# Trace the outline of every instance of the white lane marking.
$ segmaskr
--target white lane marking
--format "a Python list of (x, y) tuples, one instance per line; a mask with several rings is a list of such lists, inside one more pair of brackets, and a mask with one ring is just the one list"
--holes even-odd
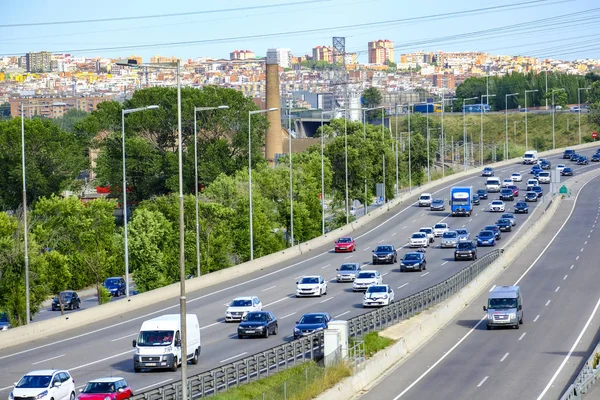
[(446, 264), (447, 263), (449, 262), (447, 261), (446, 261), (441, 264), (442, 266)]
[(213, 326), (221, 324), (221, 322), (216, 322), (202, 327), (200, 327), (200, 330), (206, 329)]
[(369, 249), (371, 248), (369, 247), (365, 247), (367, 248), (363, 249), (363, 252), (368, 250)]
[(574, 264), (572, 265), (571, 265), (570, 269), (572, 270), (574, 268)]
[(583, 252), (584, 250), (584, 248), (581, 248), (580, 252)]
[(110, 356), (105, 358), (87, 363), (79, 366), (68, 368), (67, 370), (71, 371), (81, 369), (89, 366), (92, 365), (106, 361), (110, 359), (119, 357), (136, 351), (136, 349), (132, 349), (127, 351)]
[(526, 333), (525, 331), (519, 338), (518, 340), (520, 341), (525, 337)]
[(580, 257), (579, 254), (576, 258), (576, 262)]
[(131, 337), (136, 336), (139, 334), (137, 333), (133, 333), (131, 334), (130, 334), (117, 338), (111, 340), (111, 342), (119, 341), (120, 340)]
[(563, 280), (566, 280), (568, 276), (568, 274), (566, 274), (563, 278)]
[(331, 300), (335, 297), (333, 296), (331, 297), (330, 297), (324, 300), (320, 301), (320, 303), (323, 303)]
[(294, 278), (296, 280), (297, 280), (303, 277), (303, 275), (299, 276)]
[(398, 232), (394, 232), (394, 234), (393, 232), (391, 236), (395, 236), (397, 233)]
[(560, 287), (559, 285), (555, 290), (555, 293), (559, 291)]
[(277, 286), (274, 286), (276, 285), (269, 287), (262, 290), (262, 292), (269, 291), (267, 290), (273, 289)]
[(542, 399), (554, 382), (568, 361), (570, 357), (591, 323), (597, 311), (600, 306), (600, 298), (594, 308), (588, 320), (578, 336), (575, 340), (571, 348), (566, 356), (555, 373), (550, 380), (547, 385), (537, 399), (538, 400)]
[(480, 382), (477, 386), (477, 387), (481, 387), (489, 377), (490, 376), (485, 376)]
[(493, 285), (491, 289), (490, 288), (489, 292), (493, 291), (496, 287), (496, 285)]
[(475, 216), (476, 218), (478, 215), (478, 213), (476, 213)]
[(425, 272), (425, 273), (420, 276), (423, 277), (429, 274), (429, 272)]
[(338, 318), (349, 313), (350, 313), (350, 311), (346, 311), (346, 312), (339, 314), (335, 316), (334, 317), (334, 318)]
[(137, 389), (136, 392), (140, 392), (140, 393), (146, 390), (155, 386), (161, 385), (165, 383), (169, 382), (173, 380), (171, 377), (170, 379), (168, 379), (158, 382), (155, 383), (142, 388)]
[(0, 388), (0, 391), (2, 391), (10, 389), (14, 387), (14, 385), (12, 385), (2, 388)]
[(474, 219), (471, 218), (467, 221), (470, 222)]
[(43, 360), (32, 363), (31, 365), (35, 365), (43, 363), (49, 361), (57, 359), (65, 356), (65, 354), (61, 354), (63, 355), (60, 355)]
[(416, 220), (415, 218), (412, 222), (414, 222), (412, 223), (416, 222)]
[(292, 316), (296, 314), (296, 312), (292, 312), (294, 313), (291, 313), (279, 318), (280, 319), (284, 319), (288, 317)]
[(584, 245), (587, 245), (588, 241), (586, 241), (585, 240)]
[(588, 240), (591, 236), (592, 235), (588, 235)]
[(403, 226), (402, 229), (406, 229), (407, 227), (408, 226)]
[(410, 283), (406, 282), (408, 283), (405, 283), (398, 287), (397, 289), (400, 289), (408, 285)]
[(533, 321), (534, 322), (536, 322), (540, 317), (540, 315), (537, 315)]
[(330, 264), (328, 264), (322, 267), (320, 268), (323, 269), (324, 269), (332, 265)]
[(381, 240), (377, 243), (383, 243), (384, 241), (385, 240)]
[(548, 300), (545, 305), (546, 306), (548, 306), (551, 302), (551, 300)]
[(269, 303), (264, 305), (263, 307), (268, 307), (274, 304), (278, 303), (287, 299), (289, 299), (289, 297), (286, 297), (282, 298), (273, 302)]
[(350, 256), (348, 256), (344, 258), (345, 260), (349, 259), (353, 257), (351, 254)]
[[(226, 306), (224, 307), (229, 307), (230, 303), (226, 303), (222, 305)], [(296, 279), (298, 279), (297, 277)]]
[(246, 352), (244, 352), (239, 354), (228, 358), (220, 361), (220, 363), (224, 363), (226, 362), (242, 356), (248, 353)]
[(464, 224), (460, 227), (463, 228), (467, 225), (465, 224)]
[(384, 274), (383, 272), (382, 277), (387, 275), (388, 274), (390, 273), (388, 272), (385, 273)]
[(502, 362), (508, 357), (509, 353), (507, 352), (500, 360), (500, 362)]

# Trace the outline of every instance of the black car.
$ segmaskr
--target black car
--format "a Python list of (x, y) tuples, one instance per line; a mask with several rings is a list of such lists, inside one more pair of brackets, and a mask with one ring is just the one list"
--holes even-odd
[(570, 161), (574, 162), (578, 161), (578, 160), (580, 156), (581, 155), (579, 155), (575, 153), (574, 152), (571, 156)]
[(590, 162), (589, 161), (587, 156), (580, 156), (578, 160), (577, 161), (577, 165), (586, 165)]
[(494, 176), (494, 172), (493, 168), (489, 167), (485, 167), (482, 172), (481, 176), (484, 177), (490, 177)]
[(543, 188), (540, 186), (533, 186), (531, 189), (531, 191), (535, 192), (538, 198), (543, 196)]
[[(79, 309), (81, 301), (78, 295), (75, 291), (61, 291), (58, 296), (54, 297), (52, 304), (52, 309), (53, 311), (61, 309), (61, 302), (64, 309), (71, 309), (69, 310)], [(60, 301), (58, 300), (60, 296)]]
[(472, 241), (462, 241), (458, 243), (454, 253), (454, 259), (455, 261), (463, 259), (472, 260), (477, 259), (477, 248), (476, 244)]
[(510, 220), (508, 219), (499, 219), (496, 223), (496, 224), (501, 232), (511, 232), (512, 230), (512, 224)]
[(319, 312), (315, 313), (310, 313), (304, 314), (300, 320), (296, 322), (293, 332), (294, 339), (311, 334), (312, 333), (319, 330), (324, 330), (328, 328), (328, 323), (331, 319), (330, 314), (323, 312)]
[(547, 160), (543, 160), (540, 164), (540, 167), (545, 170), (546, 170), (550, 169), (551, 165), (551, 162)]
[(592, 162), (600, 162), (600, 153), (597, 153), (593, 155), (590, 160)]
[(475, 194), (473, 194), (472, 197), (472, 204), (475, 205), (480, 205), (480, 199), (479, 195)]
[[(514, 206), (514, 210), (515, 214), (518, 213), (524, 213), (528, 214), (528, 206), (526, 202), (519, 201), (521, 202), (517, 202)], [(536, 194), (536, 198), (537, 200), (537, 196)]]
[(424, 252), (409, 252), (404, 255), (400, 262), (400, 271), (403, 272), (409, 269), (421, 271), (426, 269), (426, 265), (427, 263)]
[(444, 211), (445, 209), (445, 201), (442, 199), (433, 199), (430, 206), (430, 211)]
[(532, 191), (528, 191), (525, 195), (525, 201), (528, 202), (537, 202), (538, 198), (538, 196), (536, 192)]
[(504, 188), (500, 190), (500, 192), (499, 199), (505, 201), (513, 201), (514, 199), (514, 193), (512, 189), (508, 188)]
[(569, 167), (565, 167), (561, 172), (561, 176), (573, 176), (573, 169)]
[(478, 189), (477, 192), (477, 194), (481, 200), (485, 200), (488, 199), (488, 193), (486, 189)]
[(494, 234), (495, 240), (498, 241), (501, 239), (501, 233), (500, 228), (496, 225), (487, 225), (482, 229), (485, 230), (492, 231)]
[(270, 334), (277, 335), (278, 331), (278, 323), (277, 319), (271, 311), (254, 311), (252, 312), (248, 312), (239, 325), (237, 330), (238, 338), (241, 339), (245, 337), (258, 336), (267, 338)]
[(573, 154), (575, 154), (575, 151), (571, 149), (566, 149), (563, 154), (563, 159), (570, 159)]
[(397, 262), (397, 252), (393, 245), (379, 245), (373, 250), (372, 261), (373, 265), (380, 263), (389, 263), (393, 264)]

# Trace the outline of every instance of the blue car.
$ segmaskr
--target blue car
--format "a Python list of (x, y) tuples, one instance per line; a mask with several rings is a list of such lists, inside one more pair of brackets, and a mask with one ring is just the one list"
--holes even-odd
[(331, 319), (330, 314), (323, 312), (319, 312), (317, 313), (310, 313), (304, 314), (300, 320), (296, 322), (296, 325), (293, 332), (294, 339), (300, 338), (300, 337), (308, 335), (316, 331), (327, 329), (328, 323)]
[(458, 241), (465, 241), (470, 239), (470, 234), (467, 229), (461, 228), (460, 229), (456, 229), (456, 232), (458, 237)]
[(530, 173), (531, 174), (535, 174), (537, 170), (539, 173), (542, 169), (539, 165), (535, 165), (531, 168)]
[(125, 280), (121, 277), (111, 277), (104, 280), (103, 286), (110, 292), (112, 296), (119, 297), (121, 294), (124, 295), (126, 294), (126, 287)]
[(426, 270), (426, 265), (427, 263), (425, 258), (425, 254), (421, 252), (410, 252), (406, 253), (400, 263), (400, 271), (403, 272), (409, 269), (414, 270), (423, 271), (421, 270)]
[(490, 230), (482, 230), (477, 237), (477, 245), (480, 246), (495, 246), (496, 241), (494, 232)]

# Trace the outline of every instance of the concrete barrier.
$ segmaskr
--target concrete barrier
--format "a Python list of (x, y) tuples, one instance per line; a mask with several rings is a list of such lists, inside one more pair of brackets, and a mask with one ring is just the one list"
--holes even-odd
[[(385, 372), (392, 368), (408, 354), (413, 352), (425, 343), (454, 318), (500, 275), (520, 254), (528, 245), (546, 226), (552, 219), (563, 200), (562, 196), (556, 196), (548, 208), (538, 207), (533, 211), (538, 213), (535, 218), (529, 218), (528, 226), (519, 240), (511, 240), (500, 257), (463, 289), (450, 299), (418, 315), (384, 330), (380, 334), (396, 341), (393, 345), (377, 353), (371, 358), (353, 375), (343, 380), (317, 397), (318, 400), (325, 400), (333, 398), (341, 400), (355, 398), (357, 394), (367, 391), (380, 380), (384, 378)], [(600, 175), (600, 171), (591, 171), (573, 179), (579, 184)]]
[[(430, 191), (438, 187), (442, 187), (452, 180), (470, 177), (481, 172), (479, 167), (450, 175), (415, 188), (410, 192), (404, 194), (351, 223), (326, 234), (280, 252), (261, 257), (253, 261), (241, 264), (185, 281), (187, 293), (195, 291), (251, 274), (330, 244), (339, 237), (350, 234), (407, 201), (414, 201), (420, 193)], [(55, 318), (15, 328), (1, 334), (4, 340), (0, 343), (0, 349), (18, 345), (42, 338), (51, 335), (61, 333), (109, 318), (113, 318), (137, 310), (162, 301), (172, 300), (176, 306), (179, 295), (179, 284), (175, 283), (152, 291), (133, 296), (128, 300), (123, 300), (80, 311), (61, 318)], [(519, 163), (520, 157), (488, 165), (496, 168), (500, 168)], [(556, 149), (539, 153), (540, 157), (548, 156), (562, 153), (564, 149)], [(597, 142), (569, 147), (578, 150), (599, 146)]]

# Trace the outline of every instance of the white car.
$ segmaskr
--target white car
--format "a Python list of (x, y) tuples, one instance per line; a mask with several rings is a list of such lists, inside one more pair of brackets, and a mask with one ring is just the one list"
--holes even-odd
[(384, 306), (391, 304), (395, 299), (395, 295), (393, 290), (387, 283), (382, 285), (372, 285), (368, 287), (364, 295), (362, 305), (363, 303), (363, 307)]
[(513, 179), (511, 178), (509, 179), (504, 179), (501, 184), (501, 188), (507, 188), (513, 185)]
[(413, 233), (409, 240), (409, 247), (413, 248), (416, 247), (429, 247), (429, 243), (430, 241), (426, 233), (422, 232), (416, 232), (414, 233)]
[(65, 370), (39, 370), (30, 372), (25, 375), (15, 384), (14, 388), (9, 395), (10, 400), (16, 399), (57, 400), (71, 400), (75, 399), (75, 390), (74, 381), (69, 372)]
[(313, 296), (317, 296), (319, 297), (327, 294), (327, 283), (322, 276), (305, 276), (300, 279), (300, 281), (296, 282), (296, 297)]
[(558, 164), (556, 167), (556, 169), (559, 173), (563, 171), (565, 167), (565, 165), (563, 164)]
[(499, 200), (495, 200), (491, 202), (489, 206), (489, 211), (492, 212), (505, 212), (505, 204), (503, 201)]
[(433, 229), (434, 237), (440, 237), (446, 232), (450, 229), (448, 224), (446, 223), (438, 223), (434, 225)]
[(429, 239), (430, 243), (434, 241), (434, 233), (433, 228), (429, 227), (424, 227), (419, 229), (419, 232), (425, 233)]
[(522, 175), (519, 173), (513, 173), (511, 176), (512, 181), (515, 182), (522, 182)]
[(366, 290), (369, 286), (382, 284), (382, 278), (380, 273), (376, 270), (363, 270), (357, 276), (353, 283), (353, 291), (362, 291)]
[(534, 186), (538, 186), (539, 184), (538, 180), (536, 179), (529, 179), (527, 182), (527, 190), (532, 190), (530, 189)]
[(419, 196), (418, 205), (420, 207), (430, 207), (433, 198), (431, 194), (429, 193), (422, 193), (420, 197)]
[(225, 322), (241, 321), (245, 316), (248, 312), (255, 311), (262, 311), (262, 304), (259, 298), (255, 296), (242, 296), (234, 299), (230, 304), (226, 310), (225, 315)]

